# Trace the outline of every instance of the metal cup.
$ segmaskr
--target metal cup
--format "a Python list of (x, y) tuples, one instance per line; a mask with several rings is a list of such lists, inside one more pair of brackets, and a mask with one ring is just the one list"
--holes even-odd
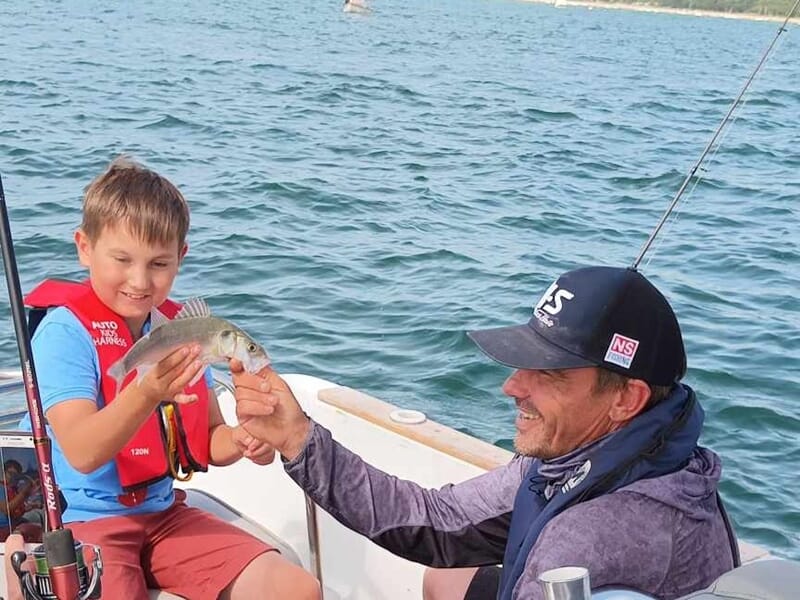
[(568, 566), (549, 570), (539, 575), (538, 579), (543, 589), (546, 600), (591, 600), (591, 590), (588, 569), (581, 567)]

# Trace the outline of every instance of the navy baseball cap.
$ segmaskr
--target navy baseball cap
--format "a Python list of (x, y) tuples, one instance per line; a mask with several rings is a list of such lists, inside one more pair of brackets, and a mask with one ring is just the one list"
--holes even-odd
[(540, 370), (575, 368), (596, 366), (655, 385), (668, 386), (680, 380), (686, 372), (686, 356), (679, 324), (673, 310), (661, 292), (639, 272), (631, 268), (585, 267), (562, 274), (547, 290), (534, 308), (532, 317), (527, 324), (467, 332), (483, 352), (496, 361), (514, 368)]

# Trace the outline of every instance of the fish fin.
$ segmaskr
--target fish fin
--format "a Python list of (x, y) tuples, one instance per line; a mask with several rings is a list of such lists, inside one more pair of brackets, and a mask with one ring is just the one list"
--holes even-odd
[(207, 317), (211, 316), (211, 311), (207, 303), (202, 298), (194, 297), (185, 301), (181, 309), (174, 318), (174, 320), (193, 317)]
[(169, 321), (168, 317), (156, 307), (153, 307), (150, 312), (150, 323), (151, 331), (163, 325)]
[(141, 381), (146, 374), (154, 367), (154, 364), (145, 363), (147, 364), (142, 364), (137, 366), (136, 371), (136, 379), (137, 385)]
[(115, 380), (116, 384), (117, 393), (119, 392), (122, 384), (127, 374), (124, 364), (124, 357), (116, 361), (111, 365), (107, 371), (107, 374)]
[(187, 384), (187, 387), (193, 386), (195, 384), (202, 378), (203, 378), (205, 374), (206, 369), (205, 367), (201, 370), (200, 370), (198, 374), (194, 376), (192, 380)]

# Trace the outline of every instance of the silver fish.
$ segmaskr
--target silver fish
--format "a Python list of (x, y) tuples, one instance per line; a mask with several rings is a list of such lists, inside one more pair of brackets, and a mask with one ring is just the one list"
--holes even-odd
[(171, 321), (155, 308), (151, 312), (151, 330), (134, 344), (125, 355), (109, 367), (108, 374), (116, 380), (118, 389), (128, 374), (136, 370), (138, 380), (157, 363), (178, 348), (185, 345), (198, 344), (201, 349), (198, 359), (207, 365), (226, 361), (233, 357), (242, 362), (246, 371), (253, 373), (270, 364), (270, 358), (265, 350), (240, 328), (224, 319), (212, 316), (207, 303), (198, 297), (187, 301), (177, 315)]

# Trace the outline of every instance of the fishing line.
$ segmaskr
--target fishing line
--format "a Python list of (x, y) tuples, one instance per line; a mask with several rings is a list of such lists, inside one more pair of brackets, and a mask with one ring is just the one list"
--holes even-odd
[(749, 76), (741, 90), (734, 100), (698, 159), (687, 174), (667, 209), (660, 219), (647, 240), (643, 245), (637, 257), (631, 265), (632, 270), (637, 268), (648, 251), (690, 183), (704, 162), (706, 157), (714, 146), (723, 131), (733, 115), (750, 86), (766, 62), (781, 34), (787, 30), (787, 25), (800, 4), (800, 0), (796, 0), (768, 46), (762, 54), (758, 63)]
[(700, 182), (704, 180), (711, 168), (719, 151), (728, 135), (732, 131), (739, 116), (746, 105), (748, 96), (740, 104), (740, 109), (734, 117), (729, 127), (727, 127), (714, 147), (704, 166), (699, 168), (700, 174), (695, 178), (692, 186), (686, 194), (684, 201), (676, 208), (666, 221), (662, 230), (663, 234), (659, 237), (649, 253), (647, 260), (643, 266), (646, 270), (652, 261), (659, 252), (671, 229), (677, 226), (683, 211), (689, 204), (694, 195), (696, 189)]
[[(735, 114), (729, 126), (725, 129), (707, 160), (705, 165), (699, 168), (700, 174), (695, 178), (694, 183), (686, 195), (683, 203), (675, 209), (674, 213), (666, 222), (662, 231), (663, 235), (660, 236), (650, 252), (647, 260), (644, 265), (644, 269), (648, 268), (653, 259), (658, 253), (665, 239), (667, 239), (669, 231), (675, 227), (680, 219), (683, 210), (690, 202), (699, 183), (704, 180), (706, 174), (710, 171), (719, 151), (724, 145), (724, 143), (731, 131), (733, 131), (740, 115), (743, 114), (747, 104), (752, 95), (752, 89), (745, 93), (739, 102), (739, 110)], [(755, 76), (752, 83), (755, 83), (764, 71)], [(779, 48), (783, 41), (779, 41), (779, 43), (774, 47), (773, 52)], [(769, 59), (764, 62), (765, 67)]]

